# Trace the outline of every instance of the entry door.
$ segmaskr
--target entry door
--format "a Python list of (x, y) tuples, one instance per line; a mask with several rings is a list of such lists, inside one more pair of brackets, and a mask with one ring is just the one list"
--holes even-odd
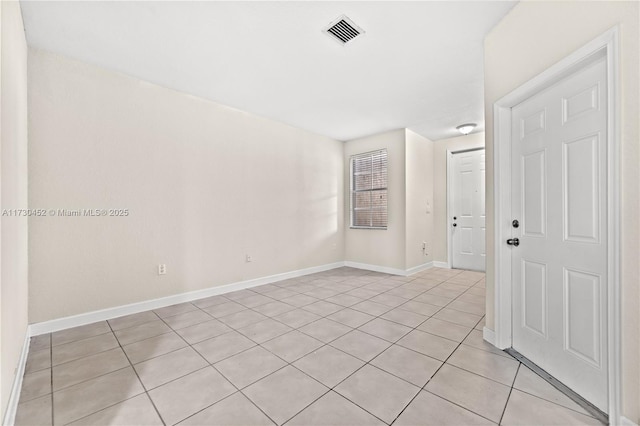
[(476, 150), (457, 153), (452, 154), (451, 193), (452, 201), (449, 222), (452, 234), (452, 268), (484, 271), (486, 262), (485, 241), (485, 149)]
[(512, 238), (519, 238), (519, 246), (512, 245), (513, 323), (513, 348), (534, 362), (603, 411), (607, 411), (607, 180), (607, 97), (606, 64), (604, 58), (589, 65), (512, 109), (512, 218), (520, 222), (512, 228)]

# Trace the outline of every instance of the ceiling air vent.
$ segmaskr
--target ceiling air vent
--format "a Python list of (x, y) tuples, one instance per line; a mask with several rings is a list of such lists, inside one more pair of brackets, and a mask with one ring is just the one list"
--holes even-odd
[(346, 16), (344, 15), (334, 21), (327, 27), (325, 31), (333, 38), (340, 42), (341, 44), (345, 44), (359, 36), (365, 32)]

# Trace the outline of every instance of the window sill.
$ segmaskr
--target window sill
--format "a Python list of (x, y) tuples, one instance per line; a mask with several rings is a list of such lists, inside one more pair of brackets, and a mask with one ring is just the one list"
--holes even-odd
[(355, 229), (374, 230), (386, 230), (389, 228), (387, 227), (372, 227), (354, 226), (350, 226), (350, 229)]

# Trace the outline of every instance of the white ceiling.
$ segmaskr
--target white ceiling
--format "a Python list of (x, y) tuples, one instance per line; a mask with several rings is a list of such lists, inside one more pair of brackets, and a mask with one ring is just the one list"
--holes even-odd
[[(433, 140), (456, 136), (455, 125), (476, 121), (483, 129), (483, 37), (516, 3), (503, 1), (331, 2), (320, 1), (284, 2), (188, 2), (184, 1), (152, 2), (117, 1), (113, 2), (23, 1), (22, 7), (29, 46), (58, 53), (97, 65), (340, 140), (347, 140), (392, 129), (407, 127)], [(343, 47), (321, 31), (343, 13), (367, 32)]]

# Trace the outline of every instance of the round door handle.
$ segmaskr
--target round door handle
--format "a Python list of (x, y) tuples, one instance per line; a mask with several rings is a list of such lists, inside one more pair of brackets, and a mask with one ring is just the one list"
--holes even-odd
[(458, 225), (455, 223), (454, 222), (452, 226), (455, 227)]
[(514, 239), (509, 239), (506, 241), (508, 245), (512, 245), (516, 247), (519, 246), (520, 243), (518, 238), (512, 238)]

